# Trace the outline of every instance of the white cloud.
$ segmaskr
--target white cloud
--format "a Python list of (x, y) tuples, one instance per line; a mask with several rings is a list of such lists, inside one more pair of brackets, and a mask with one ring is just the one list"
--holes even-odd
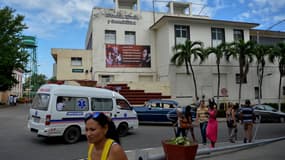
[[(29, 27), (28, 32), (33, 35), (37, 34), (38, 36), (45, 37), (51, 37), (58, 31), (63, 27), (66, 27), (71, 24), (77, 24), (76, 27), (82, 27), (86, 28), (88, 25), (92, 8), (95, 6), (106, 8), (107, 7), (114, 6), (113, 0), (2, 0), (0, 4), (8, 5), (12, 8), (16, 9), (16, 12), (25, 15), (25, 21)], [(239, 0), (230, 2), (226, 0), (214, 0), (210, 1), (206, 0), (191, 0), (192, 4), (192, 14), (206, 15), (211, 17), (215, 16), (216, 12), (231, 8), (234, 8), (241, 5), (247, 7), (238, 17), (238, 20), (247, 21), (249, 20), (253, 22), (266, 22), (270, 16), (269, 21), (277, 21), (283, 17), (284, 17), (285, 1), (283, 0)], [(166, 6), (168, 2), (156, 1), (155, 4), (155, 11), (166, 12), (169, 10)], [(142, 11), (146, 9), (150, 11), (152, 10), (152, 0), (141, 0)], [(174, 0), (181, 2), (191, 2), (188, 0)], [(208, 3), (212, 3), (210, 7)]]
[(75, 26), (83, 27), (87, 27), (92, 9), (95, 6), (99, 5), (100, 3), (109, 4), (113, 3), (113, 0), (105, 0), (107, 1), (99, 0), (41, 0), (4, 0), (2, 3), (16, 10), (16, 12), (25, 16), (25, 21), (29, 27), (28, 32), (32, 34), (37, 34), (42, 37), (48, 36), (49, 38), (61, 25), (65, 25), (73, 23), (79, 23)]
[(217, 11), (218, 12), (219, 10), (223, 10), (223, 9), (231, 6), (227, 5), (226, 4), (224, 0), (213, 0), (212, 3), (214, 3), (210, 6), (209, 6), (207, 1), (204, 1), (204, 3), (206, 7), (204, 9), (205, 13), (204, 11), (205, 14), (203, 15), (206, 15), (210, 17), (214, 17)]
[(243, 13), (242, 13), (238, 16), (240, 20), (244, 21), (248, 21), (249, 20), (252, 22), (256, 22), (260, 24), (261, 25), (257, 28), (267, 29), (269, 25), (270, 26), (285, 18), (285, 11), (284, 13), (285, 7), (285, 1), (283, 0), (250, 0), (245, 8)]
[(283, 10), (284, 10), (285, 2), (284, 0), (253, 0), (253, 4), (255, 4), (250, 6), (252, 8), (256, 8), (261, 9), (266, 8), (270, 10), (270, 12), (277, 12)]
[(278, 16), (273, 16), (273, 19), (276, 21), (283, 21), (281, 20), (285, 21), (285, 15), (280, 15), (282, 16), (276, 15)]
[(247, 12), (243, 12), (245, 13), (240, 14), (240, 18), (244, 19), (245, 17), (246, 19), (250, 17), (250, 14)]
[[(192, 14), (197, 14), (204, 15), (210, 9), (207, 9), (207, 0), (191, 0), (192, 4)], [(155, 1), (154, 3), (155, 7), (155, 11), (158, 12), (168, 12), (168, 8), (167, 7), (168, 1), (166, 0), (164, 1)], [(141, 6), (143, 5), (144, 7), (144, 11), (145, 9), (149, 10), (152, 10), (153, 6), (153, 0), (141, 0)], [(173, 1), (179, 2), (190, 3), (190, 1), (188, 0), (175, 0)]]

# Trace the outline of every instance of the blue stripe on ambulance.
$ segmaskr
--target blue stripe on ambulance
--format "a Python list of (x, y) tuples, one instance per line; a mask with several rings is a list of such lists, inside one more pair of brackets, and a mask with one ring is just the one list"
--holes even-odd
[[(67, 117), (69, 118), (64, 118), (57, 120), (55, 119), (49, 121), (52, 123), (64, 123), (79, 122), (84, 122), (84, 117)], [(117, 118), (112, 118), (113, 121), (121, 120), (125, 120), (130, 119), (130, 120), (132, 119), (136, 120), (138, 118), (134, 117), (115, 117)]]

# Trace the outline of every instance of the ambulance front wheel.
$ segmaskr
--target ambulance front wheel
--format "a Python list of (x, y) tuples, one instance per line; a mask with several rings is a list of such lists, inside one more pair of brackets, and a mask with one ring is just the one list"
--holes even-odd
[(118, 126), (117, 131), (120, 137), (125, 136), (127, 135), (128, 131), (128, 124), (126, 123), (122, 123)]
[(78, 141), (81, 135), (80, 128), (76, 126), (70, 126), (72, 127), (68, 127), (65, 131), (63, 135), (64, 141), (69, 144), (70, 144), (74, 143)]

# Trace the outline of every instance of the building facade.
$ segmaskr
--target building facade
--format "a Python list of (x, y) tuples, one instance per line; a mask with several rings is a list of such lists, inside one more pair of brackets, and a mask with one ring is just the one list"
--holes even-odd
[(19, 70), (14, 70), (13, 73), (13, 75), (18, 82), (18, 83), (14, 85), (11, 89), (12, 90), (8, 90), (4, 92), (0, 92), (0, 103), (7, 104), (8, 104), (9, 96), (11, 96), (11, 95), (16, 97), (19, 98), (23, 96), (23, 71)]
[[(55, 73), (58, 80), (83, 79), (97, 81), (98, 85), (103, 85), (107, 83), (126, 83), (137, 89), (144, 89), (148, 91), (157, 90), (169, 95), (178, 101), (182, 104), (188, 104), (193, 102), (194, 96), (194, 86), (191, 74), (187, 76), (185, 66), (177, 67), (169, 61), (174, 54), (173, 48), (176, 44), (183, 43), (188, 39), (192, 41), (202, 41), (205, 47), (214, 47), (223, 42), (231, 42), (241, 39), (247, 41), (255, 38), (250, 34), (257, 30), (253, 30), (258, 24), (254, 23), (214, 20), (204, 16), (191, 15), (191, 3), (171, 2), (168, 3), (169, 13), (147, 12), (141, 10), (139, 0), (115, 0), (115, 9), (97, 8), (93, 8), (85, 43), (86, 50), (52, 49), (52, 54), (56, 62), (55, 67)], [(199, 61), (193, 61), (193, 66), (197, 81), (198, 96), (204, 95), (208, 98), (217, 96), (217, 72), (215, 60), (215, 56), (211, 55), (202, 65)], [(221, 80), (222, 100), (227, 101), (237, 101), (238, 97), (239, 77), (239, 70), (237, 61), (232, 60), (229, 64), (224, 58), (221, 63)], [(263, 86), (263, 102), (277, 102), (279, 72), (276, 64), (266, 63), (265, 74), (270, 76), (264, 77)], [(246, 81), (242, 89), (242, 99), (248, 98), (255, 100), (258, 83), (256, 73), (256, 65), (252, 62)], [(284, 32), (278, 37), (280, 41), (284, 41), (285, 37)], [(262, 39), (265, 35), (258, 34), (257, 40)], [(76, 69), (81, 72), (75, 72)]]

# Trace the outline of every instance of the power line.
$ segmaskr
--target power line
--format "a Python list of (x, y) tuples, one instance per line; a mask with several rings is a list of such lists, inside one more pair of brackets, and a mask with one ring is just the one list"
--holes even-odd
[(285, 21), (285, 19), (284, 19), (282, 20), (281, 20), (274, 24), (269, 27), (267, 27), (269, 28), (265, 30), (270, 30), (271, 29), (277, 25), (278, 25), (283, 22)]

